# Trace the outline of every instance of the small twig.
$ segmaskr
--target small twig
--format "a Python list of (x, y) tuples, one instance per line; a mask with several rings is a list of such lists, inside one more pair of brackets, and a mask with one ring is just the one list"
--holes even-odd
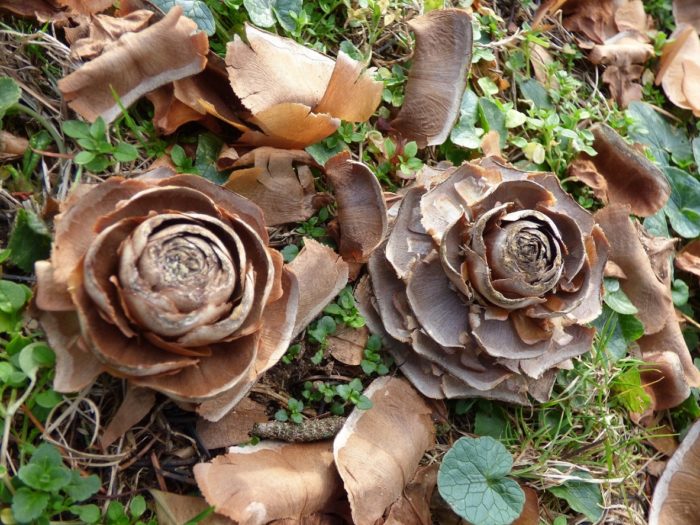
[(159, 462), (155, 453), (156, 452), (151, 452), (150, 457), (159, 486), (160, 490), (166, 493), (168, 490), (162, 470)]
[(334, 437), (340, 430), (344, 424), (347, 418), (338, 416), (333, 416), (322, 419), (305, 420), (298, 424), (286, 422), (272, 421), (261, 423), (257, 423), (253, 426), (252, 435), (265, 439), (279, 440), (289, 442), (307, 442), (318, 441)]
[(676, 310), (676, 312), (679, 312), (684, 319), (695, 327), (699, 329), (700, 329), (700, 323), (699, 323), (691, 317), (684, 313), (679, 310)]

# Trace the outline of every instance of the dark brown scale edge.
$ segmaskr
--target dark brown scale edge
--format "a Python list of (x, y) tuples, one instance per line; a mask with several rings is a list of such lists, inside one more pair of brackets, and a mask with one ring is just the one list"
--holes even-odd
[(327, 418), (305, 420), (299, 424), (288, 422), (271, 421), (255, 424), (250, 434), (259, 438), (277, 440), (288, 442), (310, 442), (323, 440), (332, 438), (338, 433), (344, 424), (347, 418), (338, 416), (332, 416)]

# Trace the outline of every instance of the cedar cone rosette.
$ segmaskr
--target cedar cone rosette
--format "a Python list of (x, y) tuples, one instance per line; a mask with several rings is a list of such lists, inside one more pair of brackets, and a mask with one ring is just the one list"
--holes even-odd
[(602, 310), (602, 278), (608, 250), (608, 242), (593, 218), (562, 189), (555, 175), (548, 173), (528, 173), (513, 169), (500, 158), (491, 157), (437, 174), (439, 183), (430, 189), (417, 185), (405, 194), (386, 245), (374, 252), (368, 264), (369, 276), (357, 288), (358, 301), (372, 331), (383, 334), (386, 344), (404, 373), (423, 394), (431, 398), (484, 397), (528, 405), (528, 393), (540, 402), (549, 398), (557, 370), (571, 365), (569, 360), (591, 349), (595, 328), (583, 326), (596, 318)]
[(66, 202), (55, 222), (56, 230), (50, 261), (38, 261), (36, 303), (41, 323), (57, 355), (56, 390), (64, 392), (76, 391), (88, 385), (102, 370), (127, 379), (134, 385), (148, 387), (181, 401), (199, 403), (225, 395), (229, 406), (246, 393), (257, 377), (283, 354), (291, 339), (298, 301), (297, 279), (283, 264), (282, 254), (268, 247), (268, 237), (261, 210), (249, 200), (196, 176), (173, 174), (161, 168), (134, 180), (114, 177), (98, 185), (80, 187)]

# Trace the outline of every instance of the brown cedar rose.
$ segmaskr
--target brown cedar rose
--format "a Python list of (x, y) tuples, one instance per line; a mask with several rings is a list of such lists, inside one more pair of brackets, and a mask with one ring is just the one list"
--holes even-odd
[(595, 331), (582, 325), (595, 319), (601, 311), (601, 283), (609, 244), (591, 215), (571, 200), (552, 173), (526, 173), (504, 165), (502, 159), (492, 157), (438, 174), (442, 181), (431, 189), (415, 186), (405, 194), (388, 241), (369, 260), (369, 278), (358, 286), (357, 295), (370, 329), (385, 336), (386, 342), (405, 374), (424, 395), (435, 398), (480, 396), (524, 404), (528, 403), (528, 393), (541, 402), (549, 397), (557, 369), (568, 366), (570, 360), (590, 349)]
[(268, 238), (261, 210), (249, 200), (196, 176), (172, 174), (162, 169), (133, 180), (114, 177), (98, 185), (82, 187), (69, 198), (57, 220), (51, 260), (38, 262), (36, 303), (42, 324), (57, 355), (56, 390), (66, 392), (85, 388), (102, 370), (130, 380), (133, 385), (149, 387), (181, 401), (202, 402), (225, 394), (231, 402), (250, 387), (258, 375), (275, 363), (291, 339), (298, 302), (298, 288), (295, 276), (283, 266), (282, 255), (267, 246)]

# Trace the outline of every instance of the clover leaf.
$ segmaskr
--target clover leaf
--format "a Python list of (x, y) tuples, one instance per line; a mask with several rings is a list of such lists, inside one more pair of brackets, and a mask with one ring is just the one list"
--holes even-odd
[(525, 494), (515, 481), (506, 477), (510, 472), (512, 465), (512, 457), (500, 442), (490, 437), (473, 438), (465, 437), (459, 439), (445, 455), (438, 474), (438, 487), (440, 494), (456, 513), (474, 525), (509, 525), (521, 514), (525, 501)]

